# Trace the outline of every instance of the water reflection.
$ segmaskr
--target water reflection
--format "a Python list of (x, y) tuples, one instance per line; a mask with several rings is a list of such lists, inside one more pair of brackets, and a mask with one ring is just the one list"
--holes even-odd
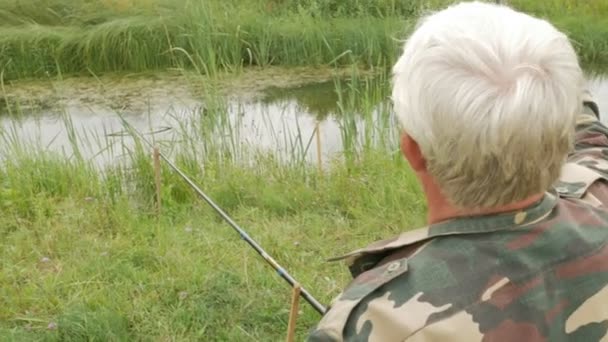
[[(9, 154), (8, 150), (17, 140), (20, 144), (63, 153), (68, 157), (78, 153), (99, 166), (103, 166), (124, 160), (134, 145), (130, 138), (116, 133), (125, 130), (117, 113), (118, 109), (133, 126), (142, 132), (156, 131), (161, 127), (173, 127), (173, 130), (154, 135), (155, 140), (172, 141), (182, 139), (185, 132), (195, 140), (204, 140), (203, 135), (209, 133), (190, 127), (200, 123), (201, 118), (205, 116), (207, 104), (184, 89), (180, 93), (162, 94), (156, 89), (137, 89), (147, 97), (126, 96), (124, 101), (117, 101), (114, 97), (104, 101), (97, 98), (93, 102), (89, 97), (71, 98), (65, 95), (58, 106), (36, 106), (40, 101), (20, 106), (23, 116), (7, 115), (0, 117), (0, 124), (4, 132), (0, 137), (0, 156)], [(339, 118), (329, 116), (337, 111), (337, 97), (331, 80), (292, 88), (286, 88), (283, 93), (275, 87), (257, 98), (232, 96), (226, 107), (219, 110), (227, 113), (221, 118), (227, 122), (211, 133), (213, 142), (228, 148), (243, 159), (248, 150), (272, 151), (279, 159), (290, 160), (297, 158), (312, 162), (318, 161), (317, 152), (321, 151), (322, 161), (327, 162), (341, 152), (343, 146)], [(77, 145), (70, 136), (70, 132), (77, 136)], [(316, 144), (320, 140), (320, 149)]]
[(295, 103), (298, 111), (308, 113), (318, 120), (322, 120), (338, 111), (337, 92), (335, 82), (324, 82), (305, 84), (297, 87), (289, 88), (270, 87), (265, 91), (265, 95), (261, 99), (261, 103), (269, 105), (276, 103)]

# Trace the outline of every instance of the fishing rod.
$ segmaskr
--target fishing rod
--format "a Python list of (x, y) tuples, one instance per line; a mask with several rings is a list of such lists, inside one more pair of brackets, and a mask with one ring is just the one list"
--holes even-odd
[[(159, 150), (159, 156), (207, 203), (235, 230), (240, 234), (241, 238), (247, 242), (260, 255), (267, 261), (267, 263), (275, 269), (279, 275), (293, 287), (298, 284), (292, 276), (254, 240), (229, 216), (207, 195), (181, 170)], [(316, 311), (322, 315), (326, 313), (326, 308), (318, 301), (304, 288), (300, 286), (300, 294)], [(138, 138), (152, 148), (155, 146), (142, 135), (137, 129), (127, 122), (121, 114), (118, 114), (123, 124), (129, 129), (133, 131)]]

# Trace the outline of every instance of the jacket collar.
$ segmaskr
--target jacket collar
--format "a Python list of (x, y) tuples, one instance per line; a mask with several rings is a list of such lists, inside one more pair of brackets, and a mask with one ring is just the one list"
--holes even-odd
[(558, 197), (556, 192), (546, 192), (541, 200), (524, 209), (498, 214), (456, 218), (403, 233), (395, 237), (375, 242), (364, 248), (353, 251), (344, 255), (329, 259), (331, 261), (346, 260), (353, 277), (374, 267), (383, 259), (393, 251), (432, 239), (437, 237), (455, 235), (484, 234), (526, 226), (542, 220), (550, 214), (557, 203)]

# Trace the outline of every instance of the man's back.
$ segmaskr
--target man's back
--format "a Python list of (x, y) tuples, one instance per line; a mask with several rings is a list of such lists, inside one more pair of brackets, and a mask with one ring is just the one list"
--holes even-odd
[(525, 209), (501, 214), (454, 219), (404, 234), (394, 239), (379, 242), (349, 255), (354, 280), (334, 303), (311, 337), (312, 341), (480, 341), (608, 341), (608, 184), (608, 130), (594, 116), (590, 106), (586, 106), (586, 113), (578, 116), (576, 147), (553, 190), (546, 193), (543, 199)]

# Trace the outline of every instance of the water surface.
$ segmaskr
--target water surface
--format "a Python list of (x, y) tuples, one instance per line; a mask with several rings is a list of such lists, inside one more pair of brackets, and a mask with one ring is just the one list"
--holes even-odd
[[(123, 114), (132, 125), (142, 132), (154, 132), (170, 126), (174, 129), (153, 135), (157, 139), (174, 140), (178, 131), (188, 130), (190, 123), (205, 117), (220, 97), (227, 98), (222, 109), (229, 124), (224, 129), (213, 132), (212, 140), (236, 149), (253, 148), (270, 151), (286, 159), (299, 155), (306, 160), (315, 162), (319, 160), (317, 153), (321, 152), (321, 161), (325, 162), (339, 155), (343, 149), (344, 121), (342, 117), (349, 99), (340, 98), (335, 86), (342, 88), (341, 94), (353, 93), (348, 81), (336, 85), (336, 77), (326, 70), (292, 69), (288, 73), (283, 69), (270, 69), (265, 71), (253, 71), (219, 83), (212, 88), (199, 79), (177, 74), (162, 74), (93, 78), (72, 78), (61, 81), (25, 81), (4, 85), (4, 107), (0, 107), (0, 124), (4, 132), (0, 154), (7, 155), (6, 149), (16, 141), (70, 156), (74, 154), (72, 130), (77, 135), (79, 154), (101, 166), (122, 160), (132, 144), (131, 139), (113, 134), (124, 130), (116, 111)], [(608, 123), (608, 78), (596, 77), (590, 81), (590, 89), (604, 114), (602, 120)], [(368, 109), (375, 118), (390, 115), (384, 107)], [(356, 98), (365, 98), (366, 94), (360, 92), (366, 87), (359, 87)], [(365, 128), (358, 127), (355, 134), (361, 135)], [(188, 133), (195, 136), (204, 134), (198, 131)]]

